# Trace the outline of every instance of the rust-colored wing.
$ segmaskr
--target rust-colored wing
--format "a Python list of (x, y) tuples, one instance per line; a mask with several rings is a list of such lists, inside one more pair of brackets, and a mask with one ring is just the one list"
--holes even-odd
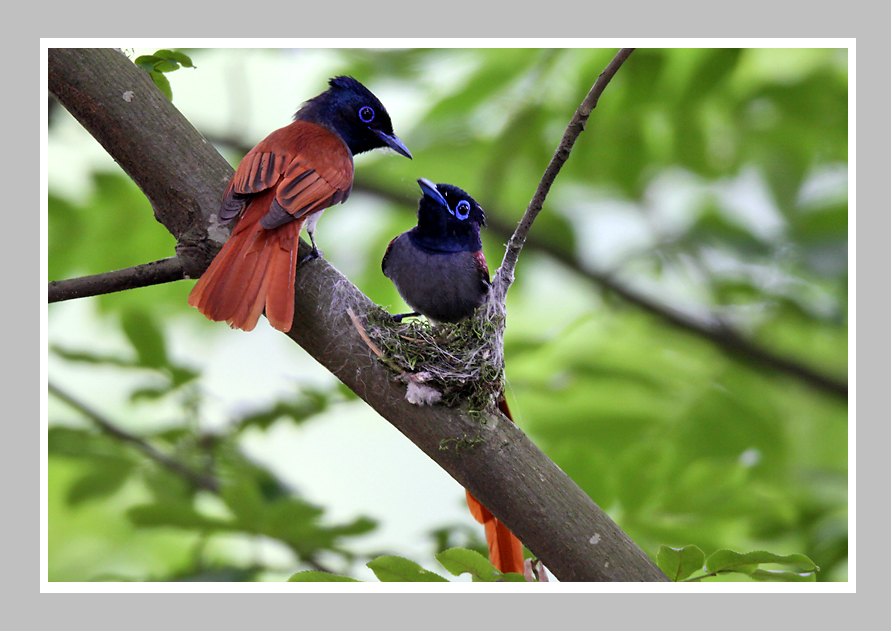
[(298, 121), (272, 133), (245, 156), (227, 188), (219, 213), (221, 222), (239, 218), (230, 238), (190, 294), (189, 302), (212, 320), (224, 320), (234, 327), (251, 331), (264, 310), (272, 326), (284, 332), (290, 329), (294, 312), (294, 278), (297, 265), (298, 238), (304, 223), (311, 227), (319, 216), (307, 217), (346, 199), (351, 189), (353, 172), (352, 154), (340, 138), (326, 128), (304, 121)]
[(274, 187), (276, 192), (265, 215), (260, 219), (260, 226), (269, 230), (347, 200), (351, 190), (353, 175), (352, 154), (340, 138), (324, 127), (304, 121), (297, 121), (272, 133), (245, 156), (232, 179), (224, 197), (219, 218), (225, 221), (241, 213), (250, 198), (261, 192)]

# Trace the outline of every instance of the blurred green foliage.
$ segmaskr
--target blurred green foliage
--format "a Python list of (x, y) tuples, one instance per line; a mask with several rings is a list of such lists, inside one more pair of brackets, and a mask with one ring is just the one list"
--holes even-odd
[[(635, 51), (606, 90), (555, 185), (532, 234), (562, 254), (560, 263), (527, 245), (508, 299), (506, 354), (509, 398), (521, 428), (655, 559), (661, 545), (680, 549), (693, 543), (707, 556), (720, 549), (768, 550), (777, 555), (806, 554), (819, 568), (817, 581), (847, 580), (848, 401), (774, 368), (726, 353), (702, 336), (683, 331), (604, 290), (595, 278), (603, 272), (668, 308), (732, 326), (753, 343), (840, 381), (847, 376), (847, 196), (848, 96), (846, 51), (830, 49), (643, 49)], [(107, 322), (133, 350), (130, 357), (110, 356), (84, 339), (77, 349), (55, 346), (50, 307), (50, 354), (71, 367), (94, 365), (145, 375), (147, 381), (130, 391), (130, 406), (174, 406), (176, 421), (131, 430), (165, 453), (221, 481), (214, 500), (119, 440), (72, 421), (71, 408), (50, 407), (50, 580), (257, 580), (270, 569), (244, 560), (221, 543), (260, 536), (283, 543), (295, 560), (285, 577), (332, 552), (345, 573), (356, 558), (349, 543), (375, 526), (368, 517), (333, 525), (267, 467), (246, 457), (239, 442), (245, 427), (264, 432), (279, 422), (307, 422), (349, 393), (297, 384), (293, 397), (235, 419), (221, 435), (202, 430), (201, 371), (172, 355), (167, 323), (187, 313), (188, 282), (95, 298)], [(368, 156), (357, 169), (356, 193), (338, 214), (373, 204), (372, 222), (344, 227), (319, 243), (337, 266), (338, 241), (362, 240), (362, 261), (349, 260), (351, 279), (376, 302), (399, 309), (400, 299), (378, 267), (388, 240), (413, 225), (416, 177), (461, 185), (481, 202), (491, 219), (484, 245), (492, 270), (498, 265), (506, 235), (495, 230), (518, 221), (572, 114), (615, 51), (509, 49), (377, 50), (339, 49), (329, 55), (337, 73), (354, 75), (380, 94), (401, 95), (415, 119), (409, 129), (394, 115), (394, 128), (415, 154), (413, 161)], [(174, 244), (136, 187), (119, 173), (94, 172), (90, 197), (79, 201), (49, 190), (49, 280), (121, 268), (172, 255)], [(117, 574), (75, 552), (87, 539), (94, 558), (127, 553), (128, 569)], [(200, 129), (229, 153), (243, 141), (225, 129)], [(185, 81), (218, 63), (215, 51), (190, 50), (198, 68)], [(440, 551), (455, 544), (446, 527), (435, 535)], [(245, 68), (257, 62), (244, 50)]]

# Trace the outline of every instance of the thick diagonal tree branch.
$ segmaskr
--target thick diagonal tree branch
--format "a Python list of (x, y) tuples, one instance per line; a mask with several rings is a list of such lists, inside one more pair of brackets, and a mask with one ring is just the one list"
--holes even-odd
[(118, 163), (149, 199), (156, 219), (178, 240), (177, 251), (184, 278), (198, 278), (218, 250), (219, 244), (207, 238), (210, 219), (218, 209), (221, 193), (234, 170), (155, 86), (148, 74), (139, 70), (120, 51), (113, 49), (48, 49), (48, 72), (49, 90)]
[[(368, 348), (348, 316), (348, 307), (361, 316), (377, 307), (322, 258), (299, 267), (296, 280), (298, 298), (294, 326), (288, 335), (426, 453), (502, 520), (561, 581), (668, 581), (647, 555), (573, 482), (515, 426), (494, 413), (473, 419), (460, 409), (441, 406), (417, 407), (404, 400), (405, 388)], [(186, 276), (195, 277), (206, 267), (218, 240), (210, 239), (207, 232), (231, 167), (152, 85), (147, 76), (117, 51), (81, 49), (50, 49), (49, 58), (50, 89), (103, 145), (148, 196), (158, 218), (178, 240), (177, 250)], [(444, 441), (479, 435), (485, 440), (468, 449), (440, 449)]]

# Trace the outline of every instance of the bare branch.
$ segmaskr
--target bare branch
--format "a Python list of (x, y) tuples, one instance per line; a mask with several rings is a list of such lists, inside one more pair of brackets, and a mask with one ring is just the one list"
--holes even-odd
[[(219, 480), (211, 474), (198, 471), (158, 450), (141, 437), (127, 432), (95, 410), (50, 382), (48, 386), (48, 391), (62, 401), (83, 415), (96, 425), (103, 433), (122, 442), (133, 446), (151, 460), (180, 476), (196, 487), (210, 492), (219, 495), (221, 486)], [(321, 564), (313, 557), (306, 557), (301, 559), (310, 566), (321, 571), (332, 573), (331, 569)]]
[(184, 278), (182, 261), (178, 256), (119, 270), (59, 281), (50, 281), (48, 288), (48, 303), (105, 294), (180, 280)]
[(534, 194), (517, 228), (509, 241), (502, 263), (493, 280), (493, 300), (503, 302), (507, 292), (514, 279), (514, 271), (516, 263), (532, 224), (540, 211), (551, 187), (563, 165), (569, 157), (574, 143), (585, 127), (588, 118), (595, 107), (602, 93), (617, 71), (635, 49), (627, 48), (619, 51), (601, 74), (579, 107), (568, 125), (559, 145), (546, 169)]
[(213, 476), (197, 471), (159, 451), (143, 439), (122, 429), (88, 406), (62, 390), (51, 382), (47, 385), (49, 392), (85, 416), (97, 426), (102, 432), (119, 440), (134, 446), (147, 457), (186, 479), (197, 487), (216, 493), (219, 491), (219, 483)]

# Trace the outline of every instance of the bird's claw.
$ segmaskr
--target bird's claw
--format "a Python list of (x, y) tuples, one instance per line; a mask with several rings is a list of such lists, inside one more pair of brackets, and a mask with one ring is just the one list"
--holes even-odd
[(393, 321), (397, 323), (401, 323), (404, 318), (409, 317), (415, 317), (421, 315), (416, 312), (409, 312), (411, 313), (395, 314), (391, 314), (390, 316)]
[(311, 251), (299, 262), (299, 265), (302, 265), (306, 263), (311, 260), (322, 258), (323, 252), (315, 247), (313, 247)]

